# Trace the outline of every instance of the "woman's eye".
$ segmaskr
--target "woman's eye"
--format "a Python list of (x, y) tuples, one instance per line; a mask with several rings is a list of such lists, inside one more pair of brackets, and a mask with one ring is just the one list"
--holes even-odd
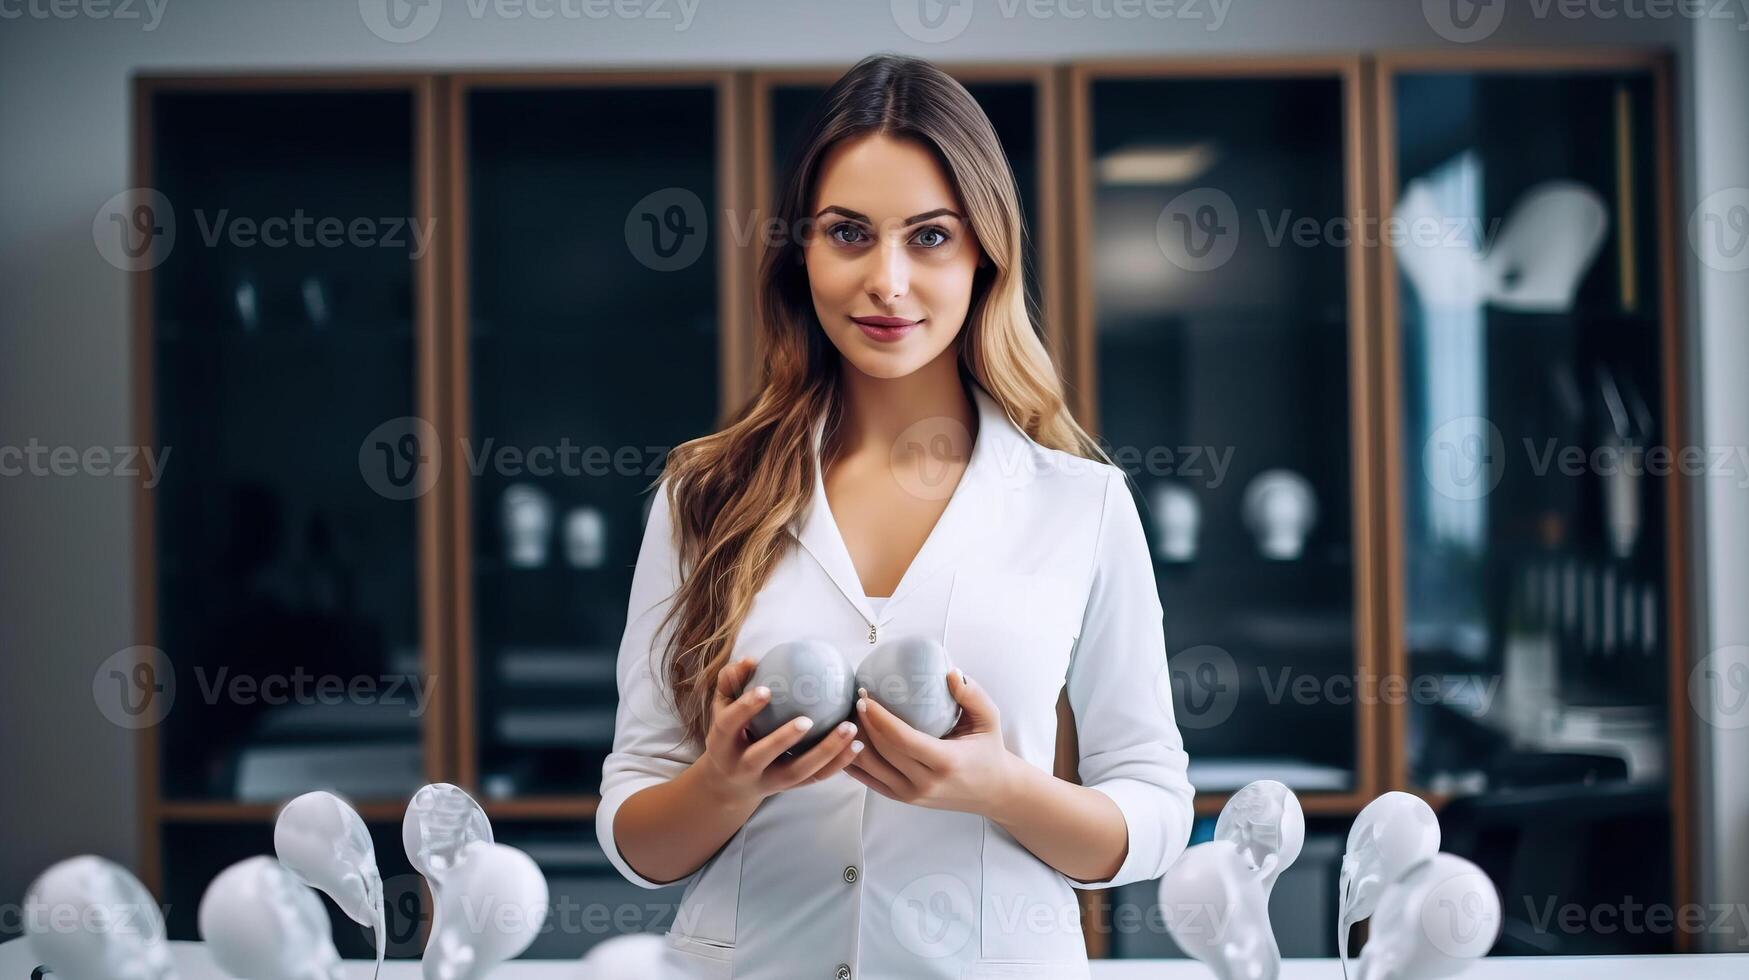
[[(859, 227), (849, 223), (840, 223), (832, 227), (828, 233), (833, 240), (842, 244), (856, 244), (861, 241), (862, 231)], [(856, 236), (851, 238), (842, 237), (843, 235)]]
[[(949, 241), (949, 236), (941, 229), (937, 227), (928, 227), (919, 231), (916, 237), (918, 243), (930, 248), (937, 248)], [(929, 236), (932, 240), (923, 240)]]

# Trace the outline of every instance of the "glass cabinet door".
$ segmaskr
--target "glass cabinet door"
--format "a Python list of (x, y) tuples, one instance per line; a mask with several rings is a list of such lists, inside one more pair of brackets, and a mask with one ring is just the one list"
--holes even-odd
[(719, 408), (718, 199), (718, 90), (709, 79), (667, 84), (480, 86), (463, 89), (467, 299), (465, 323), (466, 419), (461, 432), (467, 517), (464, 557), (471, 625), (460, 634), (472, 681), (464, 722), (463, 773), (472, 752), (478, 787), (486, 798), (594, 795), (614, 735), (616, 655), (648, 505), (669, 448), (712, 430)]
[(420, 538), (419, 496), (385, 477), (371, 444), (407, 429), (420, 412), (417, 361), (427, 314), (416, 301), (416, 267), (430, 260), (434, 223), (416, 196), (416, 89), (406, 85), (359, 89), (145, 84), (139, 90), (150, 148), (143, 161), (162, 212), (133, 210), (127, 224), (146, 219), (170, 244), (150, 279), (147, 332), (152, 440), (165, 456), (162, 480), (151, 491), (156, 643), (175, 678), (174, 706), (156, 729), (161, 795), (168, 803), (277, 803), (314, 788), (331, 788), (359, 800), (404, 799), (423, 782), (428, 764), (421, 735), (434, 679), (421, 663), (433, 641), (421, 635), (421, 562), (436, 562)]
[[(1533, 851), (1543, 873), (1570, 847), (1614, 856), (1603, 868), (1529, 885), (1530, 894), (1586, 903), (1668, 898), (1671, 886), (1671, 635), (1669, 478), (1676, 447), (1665, 374), (1669, 362), (1659, 205), (1660, 84), (1652, 63), (1471, 71), (1406, 63), (1381, 77), (1387, 124), (1383, 182), (1393, 234), (1385, 251), (1385, 341), (1397, 554), (1392, 574), (1401, 603), (1393, 656), (1427, 696), (1410, 698), (1394, 721), (1397, 779), (1453, 802), (1443, 820), (1468, 842), (1494, 856)], [(1510, 922), (1503, 952), (1600, 952), (1668, 946), (1668, 935), (1545, 936), (1547, 943), (1513, 945)], [(1512, 919), (1526, 865), (1488, 867), (1502, 885)]]
[(1308, 808), (1345, 806), (1367, 783), (1361, 748), (1366, 675), (1359, 668), (1356, 595), (1366, 549), (1357, 547), (1355, 456), (1357, 380), (1351, 368), (1359, 256), (1342, 232), (1356, 205), (1347, 156), (1349, 77), (1337, 67), (1284, 77), (1082, 75), (1077, 100), (1086, 113), (1076, 181), (1087, 223), (1079, 267), (1084, 299), (1078, 383), (1097, 392), (1094, 431), (1131, 481), (1152, 547), (1170, 661), (1158, 695), (1172, 700), (1205, 812), (1224, 794), (1257, 778), (1278, 779), (1308, 797)]

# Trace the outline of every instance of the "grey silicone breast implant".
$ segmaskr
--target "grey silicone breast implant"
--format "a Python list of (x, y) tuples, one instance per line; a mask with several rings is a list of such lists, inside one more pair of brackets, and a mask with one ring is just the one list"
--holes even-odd
[(749, 730), (756, 741), (798, 717), (810, 717), (815, 725), (789, 751), (800, 752), (819, 742), (837, 725), (851, 717), (855, 695), (854, 677), (847, 663), (835, 646), (819, 640), (801, 640), (779, 644), (764, 655), (748, 683), (750, 687), (765, 685), (771, 689), (771, 701), (750, 721)]
[(947, 675), (953, 668), (946, 649), (938, 642), (926, 636), (899, 636), (882, 643), (863, 660), (856, 670), (856, 686), (867, 690), (871, 698), (918, 731), (939, 738), (953, 729), (961, 710), (948, 688)]

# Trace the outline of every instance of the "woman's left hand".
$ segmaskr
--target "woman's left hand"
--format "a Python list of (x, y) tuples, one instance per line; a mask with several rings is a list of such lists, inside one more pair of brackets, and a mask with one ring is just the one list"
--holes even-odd
[(888, 799), (925, 807), (987, 815), (1000, 809), (1012, 784), (1011, 773), (1019, 759), (1006, 749), (1001, 733), (998, 708), (984, 690), (956, 670), (948, 674), (949, 691), (963, 710), (953, 730), (938, 739), (917, 731), (860, 690), (855, 717), (869, 743), (844, 772)]

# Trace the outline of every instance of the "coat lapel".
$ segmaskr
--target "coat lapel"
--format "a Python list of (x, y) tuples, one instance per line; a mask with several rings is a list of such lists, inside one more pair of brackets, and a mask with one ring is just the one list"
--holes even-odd
[(1018, 451), (1028, 439), (1010, 420), (995, 399), (975, 383), (971, 385), (979, 426), (968, 465), (940, 517), (877, 618), (866, 601), (864, 590), (829, 506), (819, 457), (825, 417), (815, 420), (811, 447), (814, 474), (812, 497), (807, 509), (789, 529), (867, 623), (882, 623), (907, 594), (921, 587), (965, 551), (1000, 527), (1005, 494), (1000, 491), (1013, 480), (1012, 468), (1025, 462)]

